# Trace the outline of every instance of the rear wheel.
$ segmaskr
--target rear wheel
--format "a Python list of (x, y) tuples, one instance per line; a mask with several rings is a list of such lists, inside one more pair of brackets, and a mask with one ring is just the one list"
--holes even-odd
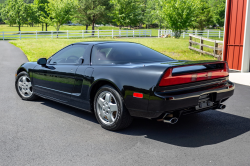
[(101, 87), (96, 94), (94, 100), (94, 109), (95, 115), (98, 121), (101, 125), (104, 128), (108, 130), (118, 130), (123, 129), (129, 126), (132, 122), (132, 118), (124, 105), (123, 101), (120, 95), (113, 87), (105, 85), (106, 86)]
[(29, 101), (37, 99), (37, 97), (33, 92), (33, 88), (29, 75), (25, 72), (20, 72), (17, 77), (15, 84), (16, 90), (19, 96), (24, 100), (29, 100)]

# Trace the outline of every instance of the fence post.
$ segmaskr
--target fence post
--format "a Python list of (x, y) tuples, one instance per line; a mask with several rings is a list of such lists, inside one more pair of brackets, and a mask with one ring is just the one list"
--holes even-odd
[(119, 28), (119, 37), (121, 37), (121, 30)]
[(53, 40), (53, 31), (51, 29), (51, 37)]
[(133, 39), (134, 37), (134, 28), (133, 30)]
[(37, 29), (36, 31), (36, 40), (37, 38)]
[[(203, 51), (203, 41), (201, 36), (200, 41), (200, 50)], [(203, 54), (202, 52), (201, 54)]]
[(113, 37), (113, 28), (112, 30), (112, 39)]
[(99, 37), (99, 28), (98, 30), (98, 39)]
[(183, 32), (183, 38), (185, 38), (185, 32)]
[(190, 42), (189, 40), (189, 46), (192, 47), (192, 36), (189, 35), (190, 40), (189, 38)]
[(207, 32), (207, 38), (209, 38), (209, 29)]
[(197, 31), (196, 29), (195, 34), (197, 37)]
[(4, 30), (3, 32), (3, 41), (4, 39)]
[(219, 39), (221, 36), (221, 31), (219, 29)]
[(67, 29), (67, 40), (69, 38), (69, 34)]
[(150, 32), (150, 36), (151, 38), (152, 31), (151, 29)]
[[(214, 48), (214, 56), (215, 58), (217, 54), (218, 55), (218, 49), (217, 51), (218, 45), (218, 44), (215, 39)], [(220, 56), (217, 57), (218, 60), (221, 60)]]
[(84, 30), (82, 30), (82, 38), (84, 38)]
[(21, 39), (21, 31), (19, 31), (20, 37), (20, 41)]

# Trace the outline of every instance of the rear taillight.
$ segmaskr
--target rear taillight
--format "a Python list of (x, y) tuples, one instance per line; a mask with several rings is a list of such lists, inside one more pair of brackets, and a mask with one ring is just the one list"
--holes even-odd
[(219, 78), (226, 77), (229, 75), (229, 71), (227, 63), (225, 63), (223, 69), (218, 69), (210, 71), (196, 73), (188, 74), (184, 74), (173, 76), (172, 75), (173, 68), (170, 68), (166, 71), (159, 84), (159, 86), (167, 86), (181, 84), (189, 83), (193, 82), (206, 80)]

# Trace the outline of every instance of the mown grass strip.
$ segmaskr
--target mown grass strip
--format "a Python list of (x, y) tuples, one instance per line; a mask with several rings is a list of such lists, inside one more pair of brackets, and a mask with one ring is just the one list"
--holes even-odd
[(56, 52), (66, 46), (70, 44), (78, 42), (91, 41), (109, 40), (110, 41), (125, 41), (139, 43), (149, 47), (166, 55), (172, 58), (180, 60), (215, 60), (215, 58), (209, 55), (202, 55), (194, 51), (188, 49), (189, 41), (188, 37), (184, 39), (164, 38), (128, 38), (120, 39), (103, 38), (99, 39), (95, 38), (87, 38), (83, 39), (43, 39), (35, 40), (37, 39), (23, 40), (14, 40), (9, 42), (21, 49), (26, 55), (29, 61), (38, 61), (36, 60), (43, 57), (48, 58)]

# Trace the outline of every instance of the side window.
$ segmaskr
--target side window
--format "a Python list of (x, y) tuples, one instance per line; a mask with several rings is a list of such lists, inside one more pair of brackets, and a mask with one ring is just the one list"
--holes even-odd
[(86, 48), (87, 50), (88, 45), (73, 45), (69, 46), (56, 53), (51, 59), (50, 64), (75, 64), (80, 63), (80, 59), (84, 58), (86, 56), (85, 53)]

